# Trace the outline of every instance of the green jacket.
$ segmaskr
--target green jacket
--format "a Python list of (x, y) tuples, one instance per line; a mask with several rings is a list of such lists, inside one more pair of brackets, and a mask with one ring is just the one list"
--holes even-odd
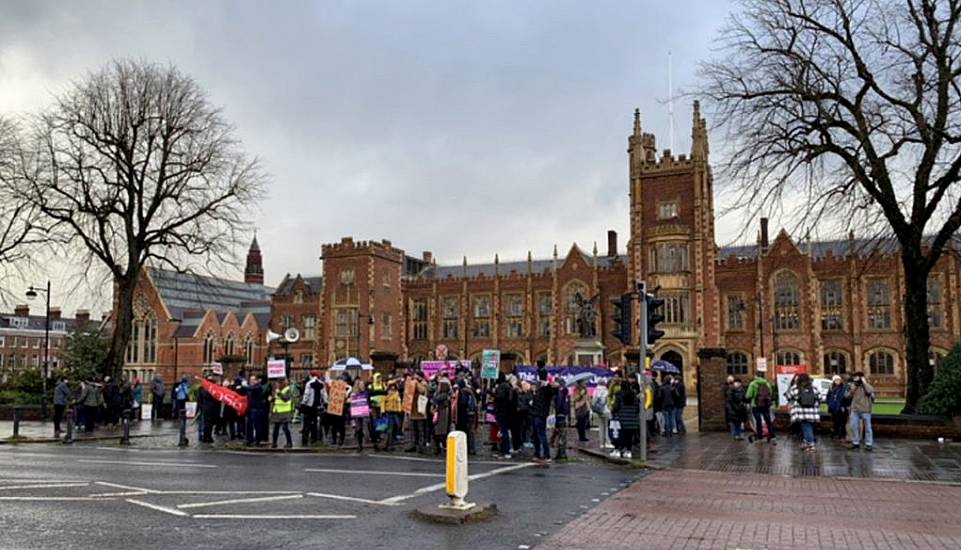
[(767, 386), (770, 393), (772, 401), (771, 405), (773, 406), (777, 404), (777, 398), (775, 390), (772, 384), (767, 379), (757, 377), (752, 380), (747, 389), (745, 397), (754, 408), (756, 405), (756, 400), (758, 388), (763, 385)]

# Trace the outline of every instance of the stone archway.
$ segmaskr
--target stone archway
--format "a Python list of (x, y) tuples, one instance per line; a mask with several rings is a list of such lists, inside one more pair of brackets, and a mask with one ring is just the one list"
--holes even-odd
[(668, 362), (677, 367), (683, 380), (684, 370), (684, 358), (680, 353), (672, 349), (669, 349), (661, 354), (660, 359)]

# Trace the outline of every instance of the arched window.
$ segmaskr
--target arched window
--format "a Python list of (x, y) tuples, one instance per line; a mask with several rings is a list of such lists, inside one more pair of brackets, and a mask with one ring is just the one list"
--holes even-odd
[(748, 357), (744, 353), (735, 351), (727, 354), (727, 371), (729, 375), (746, 375), (748, 372)]
[(894, 365), (894, 356), (889, 352), (882, 350), (878, 350), (869, 353), (868, 358), (869, 373), (874, 376), (892, 376), (895, 374)]
[(214, 337), (212, 333), (208, 333), (205, 338), (204, 342), (203, 355), (203, 362), (206, 366), (213, 362), (214, 350)]
[(801, 355), (799, 352), (791, 350), (780, 350), (775, 353), (776, 365), (781, 366), (795, 366), (801, 364)]
[(227, 335), (224, 342), (224, 356), (232, 356), (234, 353), (234, 349), (235, 341), (233, 333)]
[(143, 363), (148, 364), (155, 364), (157, 361), (157, 332), (158, 326), (157, 319), (151, 316), (145, 319), (144, 324), (144, 340)]
[(254, 339), (250, 336), (246, 336), (244, 344), (244, 350), (245, 364), (252, 367), (254, 358)]
[(797, 275), (789, 271), (782, 271), (775, 276), (774, 285), (774, 324), (776, 330), (784, 331), (799, 330), (800, 326), (799, 304), (800, 296), (800, 283)]
[(845, 354), (839, 351), (832, 350), (825, 353), (823, 357), (823, 372), (827, 375), (844, 375), (847, 371), (847, 359)]
[(879, 330), (890, 329), (892, 325), (891, 310), (891, 290), (890, 283), (885, 279), (873, 279), (868, 281), (867, 286), (867, 328), (870, 330)]

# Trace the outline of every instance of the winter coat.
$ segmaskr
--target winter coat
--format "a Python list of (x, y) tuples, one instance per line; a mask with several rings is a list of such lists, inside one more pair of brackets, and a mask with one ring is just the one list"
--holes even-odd
[(570, 396), (566, 387), (562, 386), (557, 389), (557, 393), (554, 400), (554, 405), (555, 415), (559, 416), (568, 417), (570, 416)]
[(426, 414), (419, 413), (417, 405), (419, 398), (422, 395), (426, 396), (428, 388), (426, 383), (422, 381), (416, 382), (416, 390), (412, 401), (413, 405), (410, 417), (413, 420), (426, 420)]
[(92, 384), (86, 384), (84, 387), (78, 400), (79, 403), (87, 407), (98, 407), (100, 398), (100, 388)]
[[(458, 390), (457, 394), (456, 417), (456, 421), (458, 425), (468, 425), (472, 422), (473, 418), (476, 414), (476, 398), (474, 398), (472, 390), (467, 387), (465, 387)], [(475, 411), (470, 411), (470, 403), (473, 397), (475, 405)]]
[(658, 390), (658, 394), (660, 401), (661, 409), (664, 410), (675, 408), (675, 402), (676, 398), (673, 386), (670, 384), (662, 384)]
[(851, 403), (850, 408), (851, 412), (860, 413), (871, 413), (874, 397), (874, 387), (863, 381), (861, 385), (850, 383), (845, 393), (846, 397), (851, 399)]
[(532, 403), (531, 410), (531, 416), (539, 418), (547, 418), (550, 413), (553, 395), (553, 388), (549, 386), (546, 382), (541, 382), (541, 385), (536, 389)]
[(495, 416), (511, 416), (517, 409), (517, 394), (513, 387), (506, 381), (500, 383), (495, 387), (494, 394), (494, 410)]
[(687, 398), (685, 384), (679, 380), (674, 386), (675, 400), (674, 404), (675, 408), (684, 408), (686, 405), (686, 400)]
[(154, 377), (151, 382), (151, 392), (154, 397), (154, 401), (162, 400), (165, 394), (165, 385), (160, 377)]
[(69, 401), (70, 391), (68, 386), (65, 382), (61, 381), (56, 385), (54, 396), (54, 405), (66, 406)]
[(292, 391), (290, 387), (288, 387), (277, 390), (274, 395), (275, 404), (271, 411), (269, 419), (271, 423), (278, 423), (289, 422), (291, 418), (293, 409), (292, 406), (290, 412), (276, 412), (277, 402), (289, 402), (292, 398)]
[(728, 421), (744, 421), (747, 417), (746, 397), (745, 397), (746, 391), (744, 387), (736, 388), (733, 385), (725, 391), (725, 413)]
[(445, 437), (450, 428), (451, 394), (451, 387), (448, 381), (444, 380), (439, 383), (434, 395), (434, 402), (437, 420), (435, 424), (434, 436)]
[(844, 384), (832, 385), (827, 396), (827, 403), (829, 412), (833, 414), (840, 412), (845, 408), (845, 388)]
[(592, 399), (592, 409), (605, 418), (610, 418), (611, 412), (608, 403), (608, 399), (609, 393), (607, 387), (603, 385), (598, 385), (595, 389), (594, 395)]
[(815, 405), (810, 407), (804, 407), (800, 405), (799, 397), (801, 390), (798, 386), (794, 386), (785, 394), (790, 406), (790, 413), (791, 423), (805, 421), (816, 422), (820, 422), (820, 395), (816, 388), (811, 387), (814, 395)]
[(749, 385), (746, 394), (746, 398), (750, 403), (752, 407), (757, 407), (757, 394), (759, 386), (766, 386), (770, 392), (771, 400), (771, 406), (775, 406), (777, 402), (776, 391), (770, 382), (764, 378), (756, 377)]
[(578, 417), (586, 416), (590, 414), (590, 400), (586, 388), (582, 387), (577, 387), (574, 392), (573, 405), (575, 411), (575, 415)]
[(628, 390), (621, 390), (615, 397), (612, 411), (614, 419), (618, 421), (622, 430), (633, 429), (640, 429), (640, 405), (639, 396)]
[(220, 402), (213, 398), (213, 397), (202, 385), (198, 393), (198, 406), (205, 418), (205, 419), (212, 420), (219, 416), (220, 410)]
[(142, 384), (137, 384), (133, 387), (132, 394), (133, 394), (134, 406), (138, 407), (142, 404), (143, 400), (143, 388)]

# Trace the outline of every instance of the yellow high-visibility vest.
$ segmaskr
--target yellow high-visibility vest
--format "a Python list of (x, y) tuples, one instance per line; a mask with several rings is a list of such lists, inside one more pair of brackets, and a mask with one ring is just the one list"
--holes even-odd
[(273, 412), (278, 414), (291, 413), (293, 406), (289, 388), (285, 388), (284, 390), (279, 391), (275, 397), (273, 408)]

